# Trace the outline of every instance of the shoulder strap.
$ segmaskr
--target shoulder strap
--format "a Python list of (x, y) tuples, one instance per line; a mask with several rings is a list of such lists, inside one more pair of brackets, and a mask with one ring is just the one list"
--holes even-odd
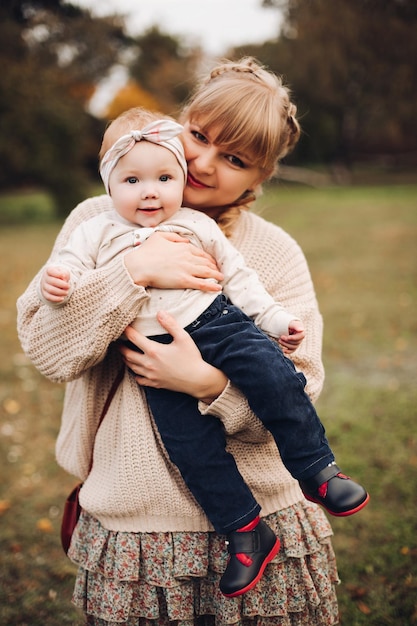
[[(124, 372), (124, 366), (120, 368), (120, 369), (116, 377), (113, 382), (106, 400), (101, 413), (99, 421), (97, 426), (96, 435), (106, 415), (117, 389), (123, 378)], [(94, 445), (91, 457), (89, 469), (90, 474), (93, 464), (93, 457)]]

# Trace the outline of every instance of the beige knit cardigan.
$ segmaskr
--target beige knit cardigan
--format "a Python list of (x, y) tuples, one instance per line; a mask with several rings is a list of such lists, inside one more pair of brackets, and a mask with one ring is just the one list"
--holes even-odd
[[(186, 487), (177, 469), (168, 458), (147, 406), (143, 392), (130, 374), (126, 371), (103, 422), (96, 435), (97, 422), (112, 383), (123, 363), (114, 342), (140, 311), (141, 301), (146, 295), (145, 289), (133, 283), (120, 257), (105, 268), (88, 271), (81, 277), (68, 304), (61, 308), (52, 308), (40, 302), (37, 293), (38, 274), (18, 301), (18, 331), (23, 349), (39, 371), (53, 381), (67, 383), (60, 431), (56, 445), (57, 462), (68, 472), (85, 481), (80, 498), (82, 506), (110, 530), (142, 532), (163, 531), (212, 531), (210, 523)], [(248, 265), (256, 270), (268, 291), (305, 323), (306, 338), (293, 356), (296, 366), (305, 373), (308, 381), (307, 391), (314, 402), (320, 392), (324, 376), (321, 358), (322, 322), (306, 260), (298, 245), (286, 232), (250, 212), (243, 211), (234, 229), (231, 241), (243, 255)], [(222, 395), (209, 407), (200, 403), (200, 410), (222, 420), (227, 434), (228, 448), (233, 455), (244, 478), (262, 507), (263, 516), (296, 503), (303, 497), (298, 484), (284, 468), (273, 439), (249, 408), (245, 399), (235, 387), (228, 385)], [(85, 200), (68, 217), (57, 239), (49, 261), (68, 238), (70, 232), (82, 221), (111, 208), (111, 201), (106, 195)], [(92, 472), (88, 473), (94, 438), (94, 462)]]

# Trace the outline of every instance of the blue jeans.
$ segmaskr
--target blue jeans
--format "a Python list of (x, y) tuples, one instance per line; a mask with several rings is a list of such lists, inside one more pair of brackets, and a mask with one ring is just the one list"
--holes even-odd
[[(251, 408), (273, 436), (285, 466), (297, 480), (307, 480), (335, 460), (326, 438), (325, 432), (313, 405), (304, 390), (306, 380), (303, 374), (297, 372), (291, 360), (285, 357), (277, 344), (271, 340), (238, 308), (230, 304), (224, 296), (218, 296), (209, 308), (194, 322), (186, 328), (198, 347), (204, 360), (223, 371), (229, 379), (246, 397)], [(200, 414), (197, 399), (182, 393), (144, 387), (147, 399), (161, 437), (172, 462), (178, 467), (188, 487), (210, 520), (217, 532), (228, 533), (248, 523), (259, 513), (260, 508), (238, 470), (233, 456), (226, 451), (226, 437), (221, 421), (213, 416)], [(151, 338), (162, 343), (171, 343), (171, 335), (160, 335)]]

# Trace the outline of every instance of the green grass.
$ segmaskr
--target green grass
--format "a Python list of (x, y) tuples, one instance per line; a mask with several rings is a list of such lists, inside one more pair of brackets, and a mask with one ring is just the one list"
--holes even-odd
[(341, 465), (366, 485), (372, 495), (370, 505), (356, 517), (331, 520), (335, 535), (334, 541), (342, 583), (338, 593), (343, 624), (347, 626), (410, 626), (417, 623), (417, 428), (417, 387), (415, 381), (417, 370), (417, 186), (364, 188), (298, 189), (282, 186), (271, 188), (262, 199), (259, 211), (266, 218), (279, 224), (297, 239), (307, 256), (324, 320), (324, 358), (327, 381), (317, 406), (333, 448)]
[(54, 208), (53, 201), (50, 195), (44, 192), (38, 191), (28, 190), (21, 193), (4, 193), (0, 194), (0, 225), (21, 224), (23, 221), (28, 223), (49, 221), (53, 218)]
[(23, 355), (16, 334), (16, 298), (25, 288), (31, 278), (46, 260), (59, 226), (50, 223), (41, 225), (21, 225), (2, 227), (0, 233), (0, 247), (2, 251), (0, 309), (0, 454), (2, 460), (0, 496), (0, 623), (4, 626), (62, 626), (68, 624), (80, 626), (85, 622), (70, 603), (75, 569), (64, 555), (59, 544), (59, 525), (63, 502), (75, 479), (66, 475), (57, 467), (54, 454), (54, 442), (58, 431), (64, 387), (49, 382), (38, 373)]
[[(278, 223), (298, 240), (308, 259), (325, 323), (324, 346), (326, 382), (318, 407), (332, 446), (343, 469), (365, 483), (371, 494), (371, 504), (358, 515), (343, 519), (331, 518), (335, 546), (342, 583), (338, 591), (343, 626), (411, 626), (417, 623), (417, 428), (417, 388), (415, 381), (417, 370), (417, 254), (417, 186), (310, 189), (282, 185), (268, 189), (259, 204), (259, 211), (268, 219)], [(75, 480), (57, 468), (53, 447), (59, 426), (63, 387), (44, 380), (23, 356), (15, 332), (15, 301), (48, 254), (59, 225), (47, 222), (41, 224), (2, 226), (0, 236), (2, 254), (0, 304), (0, 453), (2, 461), (0, 491), (0, 622), (3, 626), (81, 626), (83, 619), (70, 603), (75, 570), (59, 546), (59, 527), (63, 500)]]

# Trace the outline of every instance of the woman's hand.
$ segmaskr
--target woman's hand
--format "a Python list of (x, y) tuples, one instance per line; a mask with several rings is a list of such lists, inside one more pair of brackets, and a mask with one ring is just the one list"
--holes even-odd
[(159, 312), (157, 317), (159, 322), (167, 332), (174, 338), (170, 344), (161, 344), (145, 337), (130, 326), (126, 328), (124, 335), (130, 341), (136, 345), (142, 352), (137, 352), (120, 343), (120, 351), (128, 368), (134, 373), (138, 384), (156, 388), (163, 388), (188, 394), (209, 404), (222, 393), (227, 383), (227, 378), (222, 372), (203, 360), (197, 347), (190, 335), (180, 327), (174, 318), (166, 312)]
[(223, 280), (223, 274), (219, 272), (215, 260), (202, 249), (190, 243), (188, 239), (174, 233), (155, 232), (146, 241), (124, 256), (125, 265), (135, 284), (147, 287), (163, 288), (196, 289), (204, 291), (220, 291), (221, 287), (216, 281)]

